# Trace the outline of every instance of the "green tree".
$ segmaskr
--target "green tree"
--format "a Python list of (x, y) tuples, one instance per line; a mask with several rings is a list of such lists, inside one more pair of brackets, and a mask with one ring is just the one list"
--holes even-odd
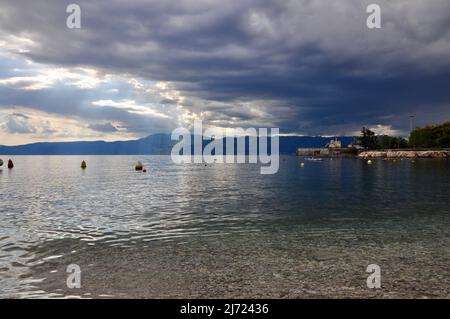
[(379, 148), (377, 137), (376, 137), (374, 132), (369, 129), (365, 127), (363, 127), (361, 131), (361, 135), (358, 139), (358, 142), (360, 146), (367, 150), (371, 150)]
[(421, 128), (417, 128), (410, 133), (409, 143), (412, 147), (419, 148), (450, 148), (450, 120), (441, 124), (428, 126)]
[(409, 146), (407, 140), (401, 137), (394, 137), (392, 136), (384, 135), (379, 137), (379, 143), (381, 148), (384, 149), (397, 149), (408, 148)]
[(397, 138), (398, 144), (398, 148), (409, 148), (410, 146), (408, 142), (405, 138), (399, 137)]

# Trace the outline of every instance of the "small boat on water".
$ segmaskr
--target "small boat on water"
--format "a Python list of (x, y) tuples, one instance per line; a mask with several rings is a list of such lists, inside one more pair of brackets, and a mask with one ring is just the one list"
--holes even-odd
[(305, 160), (310, 161), (322, 161), (322, 158), (307, 157), (309, 158), (305, 158)]

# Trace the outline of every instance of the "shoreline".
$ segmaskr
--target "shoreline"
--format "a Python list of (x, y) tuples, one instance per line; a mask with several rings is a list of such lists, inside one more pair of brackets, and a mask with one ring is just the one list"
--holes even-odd
[(370, 158), (450, 158), (450, 150), (427, 150), (423, 151), (403, 150), (389, 150), (387, 151), (364, 151), (358, 154), (357, 157), (365, 159)]

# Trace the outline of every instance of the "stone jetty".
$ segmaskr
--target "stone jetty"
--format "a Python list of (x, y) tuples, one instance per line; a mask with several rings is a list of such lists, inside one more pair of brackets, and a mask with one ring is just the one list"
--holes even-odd
[(428, 150), (424, 151), (402, 150), (390, 150), (388, 151), (364, 151), (358, 154), (358, 157), (366, 159), (369, 158), (450, 158), (450, 150)]

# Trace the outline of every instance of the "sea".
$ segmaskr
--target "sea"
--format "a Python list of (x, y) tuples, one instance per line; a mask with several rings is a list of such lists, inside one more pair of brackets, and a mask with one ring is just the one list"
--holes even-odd
[[(294, 156), (280, 156), (280, 170), (274, 175), (261, 175), (259, 164), (214, 164), (173, 163), (170, 156), (12, 156), (14, 169), (5, 168), (8, 157), (0, 156), (5, 163), (0, 169), (0, 297), (5, 298), (344, 298), (350, 297), (399, 298), (450, 298), (450, 159), (424, 159), (387, 161), (375, 159), (370, 166), (365, 160), (354, 158), (326, 158), (318, 162)], [(380, 269), (381, 288), (372, 288), (367, 284), (374, 268)], [(135, 172), (136, 161), (142, 161), (146, 172)], [(83, 159), (88, 164), (86, 169), (79, 168)]]

